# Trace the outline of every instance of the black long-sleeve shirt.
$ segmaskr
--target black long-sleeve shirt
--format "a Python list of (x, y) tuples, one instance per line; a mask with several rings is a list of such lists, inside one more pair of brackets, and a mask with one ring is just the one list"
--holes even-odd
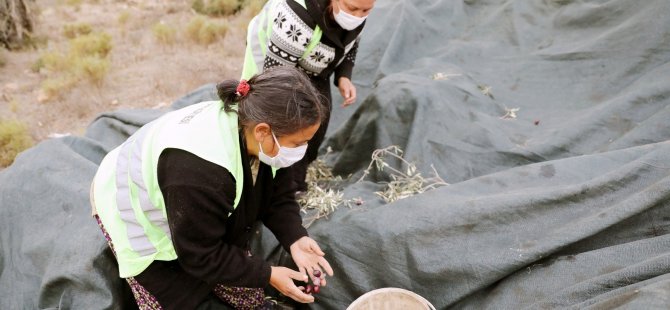
[(183, 150), (167, 148), (160, 156), (158, 164), (158, 182), (164, 198), (171, 235), (178, 259), (170, 262), (156, 261), (134, 278), (152, 293), (163, 307), (170, 309), (193, 309), (208, 296), (215, 285), (250, 287), (265, 287), (269, 282), (271, 267), (260, 257), (247, 255), (248, 246), (252, 227), (257, 220), (261, 220), (275, 235), (286, 250), (297, 240), (308, 234), (301, 224), (298, 204), (294, 198), (295, 189), (292, 182), (291, 169), (279, 169), (273, 179), (271, 168), (261, 162), (255, 186), (252, 180), (248, 157), (243, 151), (244, 189), (238, 207), (233, 209), (236, 192), (235, 180), (228, 170)]

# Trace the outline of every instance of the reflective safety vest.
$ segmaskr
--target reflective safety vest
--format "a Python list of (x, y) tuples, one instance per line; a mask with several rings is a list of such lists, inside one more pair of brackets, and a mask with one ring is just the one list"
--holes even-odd
[[(272, 33), (272, 28), (275, 15), (275, 10), (279, 4), (288, 0), (269, 0), (265, 5), (259, 14), (254, 17), (250, 22), (248, 26), (247, 37), (247, 43), (241, 79), (249, 79), (254, 75), (263, 71), (264, 62), (267, 51), (268, 40)], [(320, 42), (323, 32), (317, 24), (314, 30), (309, 42), (304, 53), (302, 54), (301, 59), (303, 59), (309, 55)], [(294, 0), (304, 8), (306, 8), (305, 0)]]
[(236, 113), (225, 113), (222, 101), (209, 101), (189, 106), (166, 114), (141, 128), (124, 143), (109, 153), (103, 160), (94, 178), (92, 198), (99, 217), (113, 242), (119, 266), (120, 277), (125, 278), (138, 275), (156, 260), (168, 261), (177, 259), (168, 224), (164, 200), (157, 180), (157, 167), (160, 154), (167, 148), (175, 148), (187, 151), (205, 160), (226, 168), (235, 179), (236, 189), (234, 208), (238, 205), (242, 194), (243, 182), (243, 171), (238, 129), (238, 117)]

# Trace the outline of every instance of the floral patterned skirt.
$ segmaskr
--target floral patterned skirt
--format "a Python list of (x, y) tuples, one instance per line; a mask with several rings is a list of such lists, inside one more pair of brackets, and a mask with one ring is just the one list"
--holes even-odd
[[(259, 288), (229, 287), (218, 284), (213, 291), (215, 295), (236, 309), (250, 310), (255, 309), (265, 309), (268, 305), (265, 301), (265, 295), (263, 289)], [(141, 310), (154, 310), (163, 309), (155, 297), (151, 293), (132, 277), (125, 278), (131, 289), (137, 304)], [(112, 241), (109, 235), (103, 225), (98, 215), (94, 216), (112, 252), (116, 255)]]

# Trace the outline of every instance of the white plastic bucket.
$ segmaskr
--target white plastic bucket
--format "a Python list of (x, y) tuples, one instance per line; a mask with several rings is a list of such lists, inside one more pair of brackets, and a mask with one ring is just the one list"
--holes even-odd
[(435, 310), (435, 307), (423, 297), (417, 294), (407, 290), (399, 288), (381, 288), (369, 292), (356, 299), (346, 310), (431, 310)]

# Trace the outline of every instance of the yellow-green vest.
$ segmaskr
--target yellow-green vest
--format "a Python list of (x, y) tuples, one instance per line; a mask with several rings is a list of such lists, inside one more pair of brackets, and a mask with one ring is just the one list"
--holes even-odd
[(208, 161), (227, 169), (235, 179), (236, 187), (235, 208), (239, 203), (243, 186), (243, 171), (239, 138), (237, 113), (225, 113), (222, 101), (210, 101), (193, 105), (167, 114), (144, 126), (134, 134), (124, 143), (109, 153), (103, 160), (94, 178), (92, 198), (99, 217), (112, 239), (119, 266), (120, 277), (125, 278), (138, 275), (156, 260), (168, 261), (177, 259), (168, 224), (164, 200), (157, 179), (157, 166), (160, 153), (167, 148), (182, 149)]

